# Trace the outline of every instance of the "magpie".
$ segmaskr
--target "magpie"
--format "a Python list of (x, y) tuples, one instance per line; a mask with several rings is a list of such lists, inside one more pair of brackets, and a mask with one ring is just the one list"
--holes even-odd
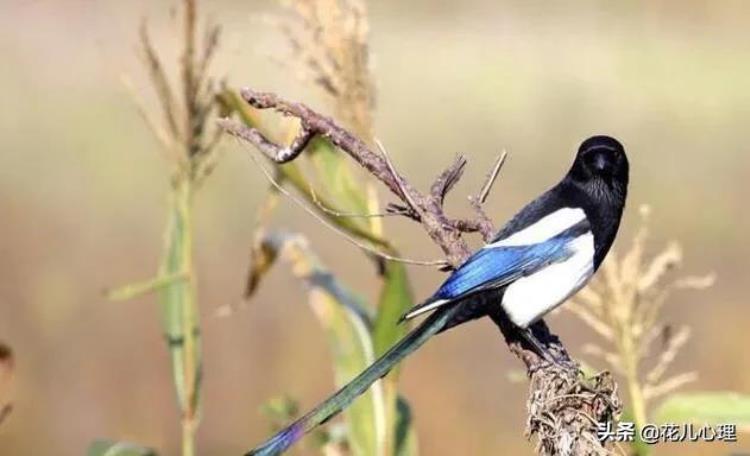
[(623, 146), (614, 138), (601, 135), (588, 138), (580, 146), (570, 170), (560, 182), (523, 208), (497, 234), (492, 240), (472, 255), (450, 275), (432, 296), (406, 313), (401, 320), (408, 320), (424, 314), (429, 316), (388, 351), (349, 383), (305, 415), (247, 454), (264, 456), (279, 455), (307, 433), (340, 412), (406, 356), (418, 348), (432, 336), (463, 323), (489, 314), (497, 305), (537, 352), (549, 360), (555, 361), (528, 328), (582, 288), (598, 269), (615, 239), (625, 204), (629, 175), (629, 164)]

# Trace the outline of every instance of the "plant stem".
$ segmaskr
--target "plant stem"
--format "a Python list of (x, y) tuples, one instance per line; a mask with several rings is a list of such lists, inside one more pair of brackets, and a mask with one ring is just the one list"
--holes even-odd
[(195, 433), (198, 422), (197, 414), (198, 400), (197, 382), (200, 368), (198, 362), (199, 358), (198, 331), (198, 318), (196, 306), (196, 285), (193, 270), (192, 191), (191, 179), (189, 173), (180, 177), (176, 191), (176, 209), (182, 221), (183, 235), (181, 246), (182, 272), (188, 277), (182, 302), (182, 333), (184, 342), (183, 359), (183, 383), (185, 387), (185, 401), (182, 412), (182, 456), (195, 456)]
[(625, 336), (623, 342), (624, 353), (626, 354), (625, 367), (627, 384), (633, 412), (633, 416), (637, 429), (641, 429), (647, 421), (645, 400), (640, 382), (638, 378), (638, 362), (635, 347), (633, 343), (632, 338)]
[(196, 422), (192, 420), (188, 419), (183, 419), (182, 424), (182, 456), (195, 456), (195, 436)]
[(637, 344), (632, 333), (630, 321), (631, 315), (629, 311), (615, 320), (618, 330), (617, 344), (619, 352), (623, 361), (623, 366), (632, 412), (632, 417), (635, 427), (635, 438), (634, 443), (631, 447), (634, 455), (644, 456), (648, 454), (650, 450), (649, 445), (644, 445), (640, 439), (640, 431), (647, 422), (647, 416), (645, 399), (640, 381), (638, 375), (640, 361), (637, 348)]

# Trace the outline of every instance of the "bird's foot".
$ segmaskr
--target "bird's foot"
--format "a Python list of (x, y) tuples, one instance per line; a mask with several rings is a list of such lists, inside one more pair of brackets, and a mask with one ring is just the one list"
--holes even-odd
[(555, 357), (549, 350), (540, 354), (541, 358), (540, 362), (533, 365), (528, 369), (530, 375), (542, 370), (548, 369), (553, 367), (564, 370), (568, 370), (572, 368), (571, 361), (567, 359), (560, 357)]
[(541, 358), (541, 362), (536, 364), (529, 369), (529, 373), (532, 374), (540, 370), (555, 367), (566, 370), (571, 369), (573, 366), (571, 360), (566, 357), (560, 356), (554, 353), (536, 337), (530, 329), (526, 328), (520, 329), (519, 333), (537, 355)]

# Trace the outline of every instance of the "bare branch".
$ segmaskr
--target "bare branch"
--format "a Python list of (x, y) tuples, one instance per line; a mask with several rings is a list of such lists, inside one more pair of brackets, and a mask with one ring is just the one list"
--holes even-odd
[(466, 233), (473, 233), (482, 231), (482, 226), (479, 220), (460, 219), (454, 219), (449, 221), (453, 228), (461, 232)]
[(359, 248), (384, 259), (413, 265), (443, 267), (448, 263), (444, 260), (417, 260), (399, 257), (394, 256), (376, 249), (352, 237), (317, 214), (302, 201), (284, 188), (258, 160), (255, 156), (251, 154), (251, 158), (261, 170), (265, 176), (275, 189), (288, 198), (325, 226), (340, 235), (346, 240)]
[(365, 218), (379, 218), (393, 216), (404, 216), (404, 212), (394, 211), (390, 211), (375, 213), (366, 213), (344, 212), (331, 209), (318, 199), (317, 195), (312, 185), (308, 185), (309, 194), (312, 201), (322, 212), (338, 217)]
[(308, 129), (303, 125), (298, 133), (290, 145), (285, 147), (281, 147), (268, 139), (258, 130), (253, 128), (249, 128), (237, 122), (227, 119), (219, 119), (219, 125), (225, 129), (228, 133), (252, 143), (270, 159), (277, 163), (281, 164), (286, 163), (294, 159), (303, 151), (315, 134), (314, 132)]
[(495, 229), (494, 224), (491, 219), (486, 213), (483, 208), (482, 205), (475, 201), (474, 197), (469, 197), (469, 200), (473, 207), (477, 215), (477, 219), (472, 222), (476, 228), (474, 231), (480, 232), (485, 242), (491, 242), (495, 235), (496, 230)]
[(502, 167), (505, 162), (507, 155), (507, 153), (504, 149), (496, 161), (495, 165), (490, 173), (487, 177), (484, 185), (481, 190), (477, 199), (480, 204), (484, 204), (497, 178)]
[(404, 180), (398, 173), (395, 168), (386, 149), (380, 140), (374, 139), (385, 161), (389, 172), (396, 183), (400, 193), (401, 198), (408, 203), (410, 209), (417, 213), (419, 212), (417, 204), (409, 193), (405, 187)]
[(503, 151), (498, 157), (492, 169), (488, 175), (483, 186), (480, 191), (476, 196), (470, 196), (469, 200), (478, 218), (473, 222), (473, 226), (477, 229), (473, 230), (480, 232), (485, 242), (490, 242), (494, 237), (496, 231), (493, 222), (483, 209), (483, 205), (487, 198), (491, 190), (493, 185), (497, 178), (507, 156), (507, 152)]
[(448, 168), (436, 179), (431, 188), (431, 195), (438, 200), (439, 199), (441, 206), (444, 202), (445, 197), (462, 176), (467, 161), (465, 157), (459, 154), (452, 165)]
[[(362, 141), (331, 119), (316, 112), (303, 104), (284, 100), (275, 94), (257, 92), (246, 88), (241, 91), (242, 97), (252, 106), (258, 109), (273, 109), (285, 115), (298, 118), (307, 130), (324, 137), (351, 157), (409, 206), (415, 205), (414, 210), (419, 216), (420, 222), (429, 236), (446, 254), (451, 265), (457, 266), (470, 255), (470, 249), (460, 235), (460, 231), (455, 230), (443, 212), (438, 201), (418, 191), (400, 176), (395, 177), (383, 155), (374, 152)], [(277, 161), (278, 150), (282, 147), (269, 140), (256, 129), (248, 127), (224, 119), (221, 124), (229, 133), (251, 142), (271, 159)]]
[[(301, 103), (290, 102), (282, 99), (275, 94), (257, 92), (247, 88), (241, 90), (241, 96), (252, 106), (258, 109), (274, 109), (283, 114), (289, 116), (297, 117), (307, 129), (326, 138), (343, 151), (347, 153), (361, 165), (381, 181), (394, 193), (400, 197), (402, 191), (393, 177), (383, 156), (374, 152), (363, 142), (331, 119), (316, 112)], [(418, 199), (418, 192), (402, 179), (405, 191), (414, 199)], [(252, 137), (247, 140), (257, 146), (256, 140)]]

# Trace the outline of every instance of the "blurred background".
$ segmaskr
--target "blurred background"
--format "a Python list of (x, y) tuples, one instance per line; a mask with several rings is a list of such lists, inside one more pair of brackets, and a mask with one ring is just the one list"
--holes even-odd
[[(688, 274), (717, 273), (716, 286), (704, 292), (675, 293), (664, 319), (693, 327), (693, 336), (675, 363), (700, 372), (693, 389), (750, 392), (747, 347), (746, 283), (750, 252), (746, 238), (750, 225), (746, 201), (750, 171), (746, 133), (750, 120), (750, 5), (742, 1), (575, 2), (382, 0), (368, 3), (377, 101), (375, 130), (404, 174), (424, 188), (460, 151), (470, 159), (466, 174), (447, 206), (456, 214), (469, 213), (464, 196), (474, 192), (501, 149), (510, 155), (486, 208), (499, 224), (564, 174), (581, 139), (602, 132), (622, 140), (631, 160), (631, 195), (616, 248), (626, 249), (638, 222), (637, 207), (645, 202), (652, 207), (652, 242), (646, 249), (656, 251), (672, 239), (682, 243)], [(166, 208), (168, 166), (118, 79), (128, 73), (144, 99), (157, 106), (135, 55), (138, 21), (148, 16), (153, 42), (163, 51), (168, 70), (174, 70), (179, 24), (166, 1), (3, 0), (0, 9), (0, 88), (0, 339), (15, 351), (14, 410), (0, 428), (0, 454), (81, 454), (95, 437), (133, 440), (177, 455), (180, 438), (172, 381), (153, 296), (111, 303), (101, 295), (105, 288), (150, 277), (157, 268)], [(268, 434), (268, 423), (258, 409), (270, 396), (289, 392), (307, 408), (333, 390), (329, 350), (300, 285), (286, 268), (275, 268), (249, 306), (227, 318), (216, 318), (215, 308), (241, 300), (255, 215), (268, 184), (235, 142), (225, 141), (222, 161), (196, 200), (196, 256), (204, 349), (203, 421), (197, 438), (201, 454), (238, 454)], [(527, 454), (532, 446), (522, 438), (527, 384), (509, 382), (507, 372), (519, 366), (491, 324), (482, 320), (436, 338), (405, 363), (400, 388), (410, 400), (423, 454)], [(279, 11), (276, 1), (218, 1), (202, 3), (200, 12), (223, 26), (223, 43), (212, 72), (226, 75), (230, 85), (275, 91), (324, 109), (320, 97), (271, 59), (283, 46), (283, 37), (258, 16)], [(370, 261), (292, 204), (282, 204), (273, 225), (304, 232), (327, 265), (346, 282), (372, 296), (377, 291)], [(385, 229), (408, 257), (435, 258), (440, 254), (413, 222), (388, 218)], [(571, 314), (561, 313), (547, 320), (575, 355), (594, 334)], [(725, 454), (750, 449), (742, 434), (737, 445), (663, 445), (658, 454)], [(427, 297), (443, 278), (431, 268), (409, 267), (416, 299)]]

